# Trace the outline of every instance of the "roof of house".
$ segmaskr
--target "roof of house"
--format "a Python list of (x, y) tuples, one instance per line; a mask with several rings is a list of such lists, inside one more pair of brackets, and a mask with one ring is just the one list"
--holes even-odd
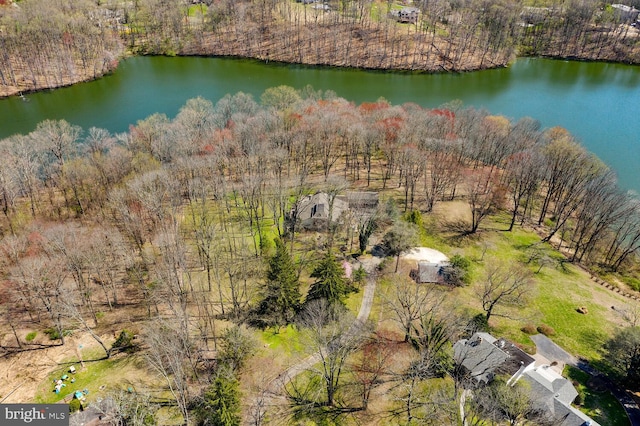
[(622, 4), (611, 4), (611, 7), (617, 9), (627, 12), (630, 12), (637, 11), (637, 9), (635, 7)]
[(559, 400), (555, 400), (554, 418), (560, 421), (559, 426), (599, 426), (601, 425), (588, 416), (572, 406), (563, 404)]
[(481, 382), (488, 383), (492, 380), (495, 370), (509, 357), (506, 353), (502, 351), (493, 344), (497, 339), (487, 333), (483, 333), (479, 332), (474, 334), (470, 339), (464, 339), (457, 341), (454, 345), (454, 359), (464, 367), (476, 381)]
[(415, 7), (404, 7), (399, 11), (402, 13), (419, 13), (419, 9)]
[(496, 374), (504, 374), (511, 377), (517, 373), (521, 367), (530, 365), (534, 363), (534, 359), (510, 342), (504, 339), (497, 339), (489, 334), (481, 332), (477, 332), (469, 339), (462, 339), (455, 343), (454, 348), (454, 359), (470, 372), (471, 377), (480, 382), (489, 383)]
[(598, 426), (598, 424), (586, 415), (570, 405), (578, 394), (571, 382), (563, 377), (548, 365), (542, 365), (523, 373), (522, 378), (530, 385), (532, 401), (542, 410), (552, 418), (558, 420), (562, 426), (582, 426), (587, 425)]
[(495, 340), (494, 345), (509, 355), (509, 358), (499, 367), (498, 372), (502, 374), (506, 374), (513, 376), (523, 366), (527, 366), (532, 364), (535, 362), (534, 358), (527, 354), (521, 349), (511, 342), (503, 338)]
[(346, 194), (346, 200), (349, 204), (349, 208), (356, 207), (376, 207), (379, 202), (379, 196), (378, 192), (368, 191), (347, 191)]
[(522, 377), (530, 383), (532, 391), (532, 397), (535, 400), (550, 399), (556, 399), (565, 404), (571, 404), (578, 394), (571, 382), (563, 377), (547, 365), (542, 365), (524, 374)]
[(530, 387), (530, 396), (533, 404), (555, 422), (562, 426), (599, 426), (596, 422), (570, 405), (578, 394), (571, 382), (563, 377), (548, 365), (533, 367), (535, 360), (512, 343), (505, 339), (497, 339), (487, 333), (478, 332), (468, 339), (462, 339), (454, 344), (454, 359), (468, 370), (471, 376), (479, 383), (489, 383), (495, 374), (505, 374), (510, 375), (512, 384), (519, 379), (526, 381)]
[[(310, 219), (329, 219), (329, 194), (322, 192), (318, 192), (318, 193), (304, 197), (300, 202), (298, 209), (298, 220), (303, 221)], [(333, 201), (333, 205), (332, 220), (337, 220), (348, 207), (347, 202), (337, 197)]]

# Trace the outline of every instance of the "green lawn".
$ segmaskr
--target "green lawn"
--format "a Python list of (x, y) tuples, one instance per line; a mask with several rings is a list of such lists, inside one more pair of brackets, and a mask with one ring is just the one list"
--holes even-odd
[(288, 325), (287, 327), (281, 329), (276, 333), (272, 327), (259, 333), (260, 341), (267, 346), (270, 351), (277, 351), (283, 355), (283, 356), (290, 357), (304, 352), (304, 345), (300, 339), (300, 334), (298, 329), (292, 325)]
[[(85, 361), (85, 368), (82, 368), (76, 358), (60, 364), (39, 387), (39, 391), (34, 398), (37, 403), (53, 403), (58, 402), (77, 391), (88, 390), (87, 400), (92, 401), (110, 387), (121, 385), (125, 387), (135, 385), (135, 377), (142, 377), (146, 374), (140, 371), (138, 365), (138, 358), (134, 356), (118, 355), (108, 359), (102, 359), (94, 361)], [(60, 378), (66, 373), (70, 378), (63, 383), (67, 384), (58, 395), (54, 391), (54, 381)], [(97, 359), (104, 356), (104, 352), (90, 351), (83, 351), (84, 360)], [(76, 374), (69, 373), (69, 368), (72, 364), (76, 369)], [(71, 383), (73, 377), (75, 382)]]
[[(425, 216), (425, 228), (421, 236), (421, 244), (441, 251), (448, 255), (460, 254), (472, 261), (470, 274), (472, 281), (471, 285), (453, 291), (452, 297), (456, 299), (458, 308), (473, 313), (482, 313), (477, 289), (487, 267), (497, 262), (512, 264), (520, 262), (531, 270), (535, 283), (531, 296), (524, 306), (499, 308), (497, 312), (508, 317), (491, 317), (492, 334), (502, 336), (529, 347), (534, 347), (528, 336), (520, 330), (524, 325), (531, 324), (537, 327), (542, 324), (550, 325), (556, 332), (552, 339), (570, 353), (596, 362), (601, 359), (600, 348), (613, 329), (618, 327), (609, 317), (610, 306), (603, 304), (602, 299), (621, 306), (628, 303), (622, 296), (601, 287), (590, 280), (589, 274), (567, 262), (565, 258), (533, 232), (516, 228), (511, 232), (504, 231), (508, 226), (508, 215), (502, 214), (488, 219), (481, 226), (479, 234), (460, 238), (442, 231), (434, 219)], [(576, 309), (584, 306), (589, 310), (587, 315), (579, 314)]]
[(188, 16), (191, 17), (198, 16), (202, 15), (202, 16), (206, 15), (208, 8), (208, 6), (204, 4), (200, 4), (196, 5), (192, 5), (188, 7)]
[(586, 373), (568, 365), (562, 373), (573, 382), (577, 390), (584, 398), (584, 403), (578, 408), (603, 426), (620, 426), (629, 425), (629, 421), (622, 407), (609, 391), (605, 391), (599, 392), (589, 385), (590, 376)]

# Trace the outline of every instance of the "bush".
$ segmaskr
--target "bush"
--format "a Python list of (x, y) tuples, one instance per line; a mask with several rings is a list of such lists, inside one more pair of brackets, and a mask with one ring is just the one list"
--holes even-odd
[(252, 356), (256, 349), (257, 343), (252, 334), (245, 327), (231, 326), (225, 330), (220, 345), (220, 350), (218, 354), (218, 361), (220, 365), (224, 365), (233, 371), (237, 371), (241, 369), (248, 358)]
[(34, 340), (37, 334), (38, 333), (34, 331), (27, 333), (25, 340), (28, 342), (30, 342)]
[(474, 316), (469, 322), (467, 326), (467, 330), (470, 336), (476, 332), (489, 332), (489, 325), (486, 316), (481, 313)]
[(411, 223), (418, 226), (418, 227), (422, 227), (423, 223), (422, 217), (420, 211), (416, 210), (411, 210), (413, 211), (408, 212), (403, 215), (403, 219), (407, 222)]
[[(51, 340), (57, 340), (61, 339), (61, 337), (59, 332), (56, 328), (50, 327), (52, 328), (47, 328), (44, 332), (50, 339)], [(64, 331), (62, 332), (65, 333), (65, 336), (68, 334)]]
[(443, 270), (444, 281), (448, 284), (456, 286), (462, 286), (470, 283), (470, 277), (469, 270), (471, 266), (471, 261), (463, 256), (457, 254), (451, 257), (449, 265), (445, 266)]
[(537, 327), (537, 331), (542, 334), (548, 337), (556, 334), (555, 330), (552, 327), (545, 324), (541, 324), (541, 325)]
[(69, 404), (69, 409), (70, 413), (73, 413), (78, 411), (82, 409), (81, 403), (79, 400), (74, 398), (74, 399), (71, 400)]
[(393, 260), (394, 259), (388, 258), (390, 257), (385, 257), (378, 265), (376, 268), (377, 270), (382, 272), (383, 271), (386, 269)]
[(360, 267), (354, 271), (353, 270), (352, 278), (352, 282), (355, 284), (360, 284), (364, 283), (367, 274), (362, 265), (360, 265)]
[(629, 286), (632, 289), (636, 291), (640, 291), (640, 282), (637, 278), (631, 277), (622, 277), (623, 282)]
[(574, 386), (576, 389), (578, 393), (573, 402), (574, 405), (580, 406), (584, 404), (585, 398), (585, 393), (581, 386), (577, 383), (574, 380)]
[(138, 349), (137, 345), (133, 342), (135, 335), (130, 331), (126, 330), (122, 330), (120, 334), (112, 346), (112, 349), (123, 351), (130, 353), (134, 352)]
[(532, 324), (528, 324), (523, 327), (519, 330), (521, 331), (525, 334), (536, 334), (538, 331), (538, 329), (536, 329), (536, 326)]

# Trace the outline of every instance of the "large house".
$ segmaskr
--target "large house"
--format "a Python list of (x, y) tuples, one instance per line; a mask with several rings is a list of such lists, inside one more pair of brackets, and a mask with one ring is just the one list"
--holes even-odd
[(350, 209), (360, 209), (371, 210), (376, 209), (379, 203), (379, 195), (377, 192), (367, 191), (369, 192), (353, 191), (348, 191), (346, 194), (346, 200), (348, 204)]
[(638, 18), (640, 14), (640, 10), (639, 10), (634, 7), (626, 5), (620, 4), (612, 4), (611, 6), (616, 17), (618, 19), (623, 22), (635, 22)]
[(391, 10), (390, 15), (397, 21), (403, 23), (417, 23), (420, 11), (418, 8), (412, 7), (404, 7), (399, 10)]
[(321, 229), (327, 226), (331, 215), (331, 221), (335, 222), (339, 220), (342, 215), (348, 208), (348, 203), (340, 197), (334, 197), (332, 204), (328, 194), (323, 192), (319, 192), (315, 194), (306, 196), (301, 199), (296, 207), (298, 208), (296, 217), (303, 229)]
[(374, 192), (347, 192), (346, 196), (339, 195), (334, 197), (332, 203), (330, 197), (327, 193), (321, 192), (312, 195), (308, 195), (302, 198), (296, 205), (297, 211), (291, 210), (286, 220), (291, 220), (295, 217), (301, 228), (311, 230), (318, 230), (326, 228), (329, 221), (335, 222), (339, 222), (343, 214), (350, 209), (357, 209), (363, 214), (373, 210), (378, 206), (378, 193)]
[(592, 419), (570, 405), (578, 394), (570, 381), (563, 377), (547, 364), (536, 366), (534, 358), (527, 354), (512, 343), (505, 339), (497, 339), (488, 333), (478, 332), (468, 339), (459, 340), (454, 346), (454, 359), (467, 373), (472, 386), (478, 387), (490, 383), (496, 375), (504, 375), (508, 377), (507, 386), (512, 386), (521, 379), (529, 384), (531, 400), (540, 411), (547, 414), (548, 418), (561, 426), (599, 426)]
[(514, 383), (521, 377), (524, 372), (534, 369), (535, 359), (510, 342), (504, 339), (498, 339), (487, 333), (477, 332), (469, 339), (462, 339), (454, 344), (454, 360), (467, 371), (470, 380), (478, 384), (489, 384), (497, 374), (506, 375), (510, 378), (508, 383)]
[(570, 381), (563, 377), (548, 365), (541, 365), (527, 372), (523, 375), (522, 379), (529, 383), (531, 391), (530, 395), (533, 403), (542, 411), (549, 414), (549, 417), (558, 421), (559, 425), (564, 426), (595, 426), (599, 425), (588, 416), (571, 405), (578, 393)]

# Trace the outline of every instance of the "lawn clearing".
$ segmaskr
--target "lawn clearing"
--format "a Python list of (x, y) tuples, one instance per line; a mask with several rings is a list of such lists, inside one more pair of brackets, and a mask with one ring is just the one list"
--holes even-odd
[[(97, 350), (85, 350), (82, 357), (86, 359), (84, 369), (75, 357), (67, 361), (59, 363), (59, 367), (53, 370), (46, 379), (38, 387), (38, 391), (34, 398), (37, 403), (55, 403), (61, 401), (76, 391), (88, 390), (86, 397), (88, 401), (92, 401), (101, 396), (105, 395), (109, 388), (118, 387), (126, 388), (149, 387), (152, 383), (149, 379), (148, 371), (143, 366), (140, 357), (133, 355), (118, 354), (109, 359), (100, 359), (93, 361), (88, 361), (100, 357)], [(65, 385), (57, 395), (54, 391), (54, 381), (66, 374), (70, 378), (64, 381)], [(70, 366), (74, 366), (76, 370), (75, 375), (69, 372)], [(75, 383), (70, 381), (75, 378)]]
[[(468, 311), (472, 314), (482, 312), (478, 291), (486, 268), (497, 262), (508, 264), (522, 263), (531, 270), (536, 285), (530, 299), (521, 307), (502, 307), (497, 311), (505, 317), (492, 317), (491, 324), (493, 335), (504, 337), (528, 347), (533, 347), (528, 335), (519, 330), (526, 324), (537, 326), (545, 324), (553, 328), (556, 334), (550, 338), (573, 355), (597, 362), (601, 359), (600, 349), (611, 332), (624, 323), (621, 317), (611, 306), (624, 307), (630, 303), (623, 297), (594, 283), (587, 272), (569, 263), (563, 255), (542, 240), (535, 232), (516, 228), (513, 232), (506, 232), (508, 217), (504, 215), (491, 216), (482, 226), (479, 234), (457, 239), (451, 231), (443, 230), (442, 218), (458, 218), (466, 208), (459, 202), (437, 204), (437, 214), (440, 219), (433, 219), (427, 226), (428, 231), (423, 237), (439, 250), (448, 255), (459, 253), (472, 261), (471, 273), (472, 285), (452, 290), (452, 295), (459, 309)], [(581, 307), (587, 308), (588, 314), (581, 314), (576, 310)]]

